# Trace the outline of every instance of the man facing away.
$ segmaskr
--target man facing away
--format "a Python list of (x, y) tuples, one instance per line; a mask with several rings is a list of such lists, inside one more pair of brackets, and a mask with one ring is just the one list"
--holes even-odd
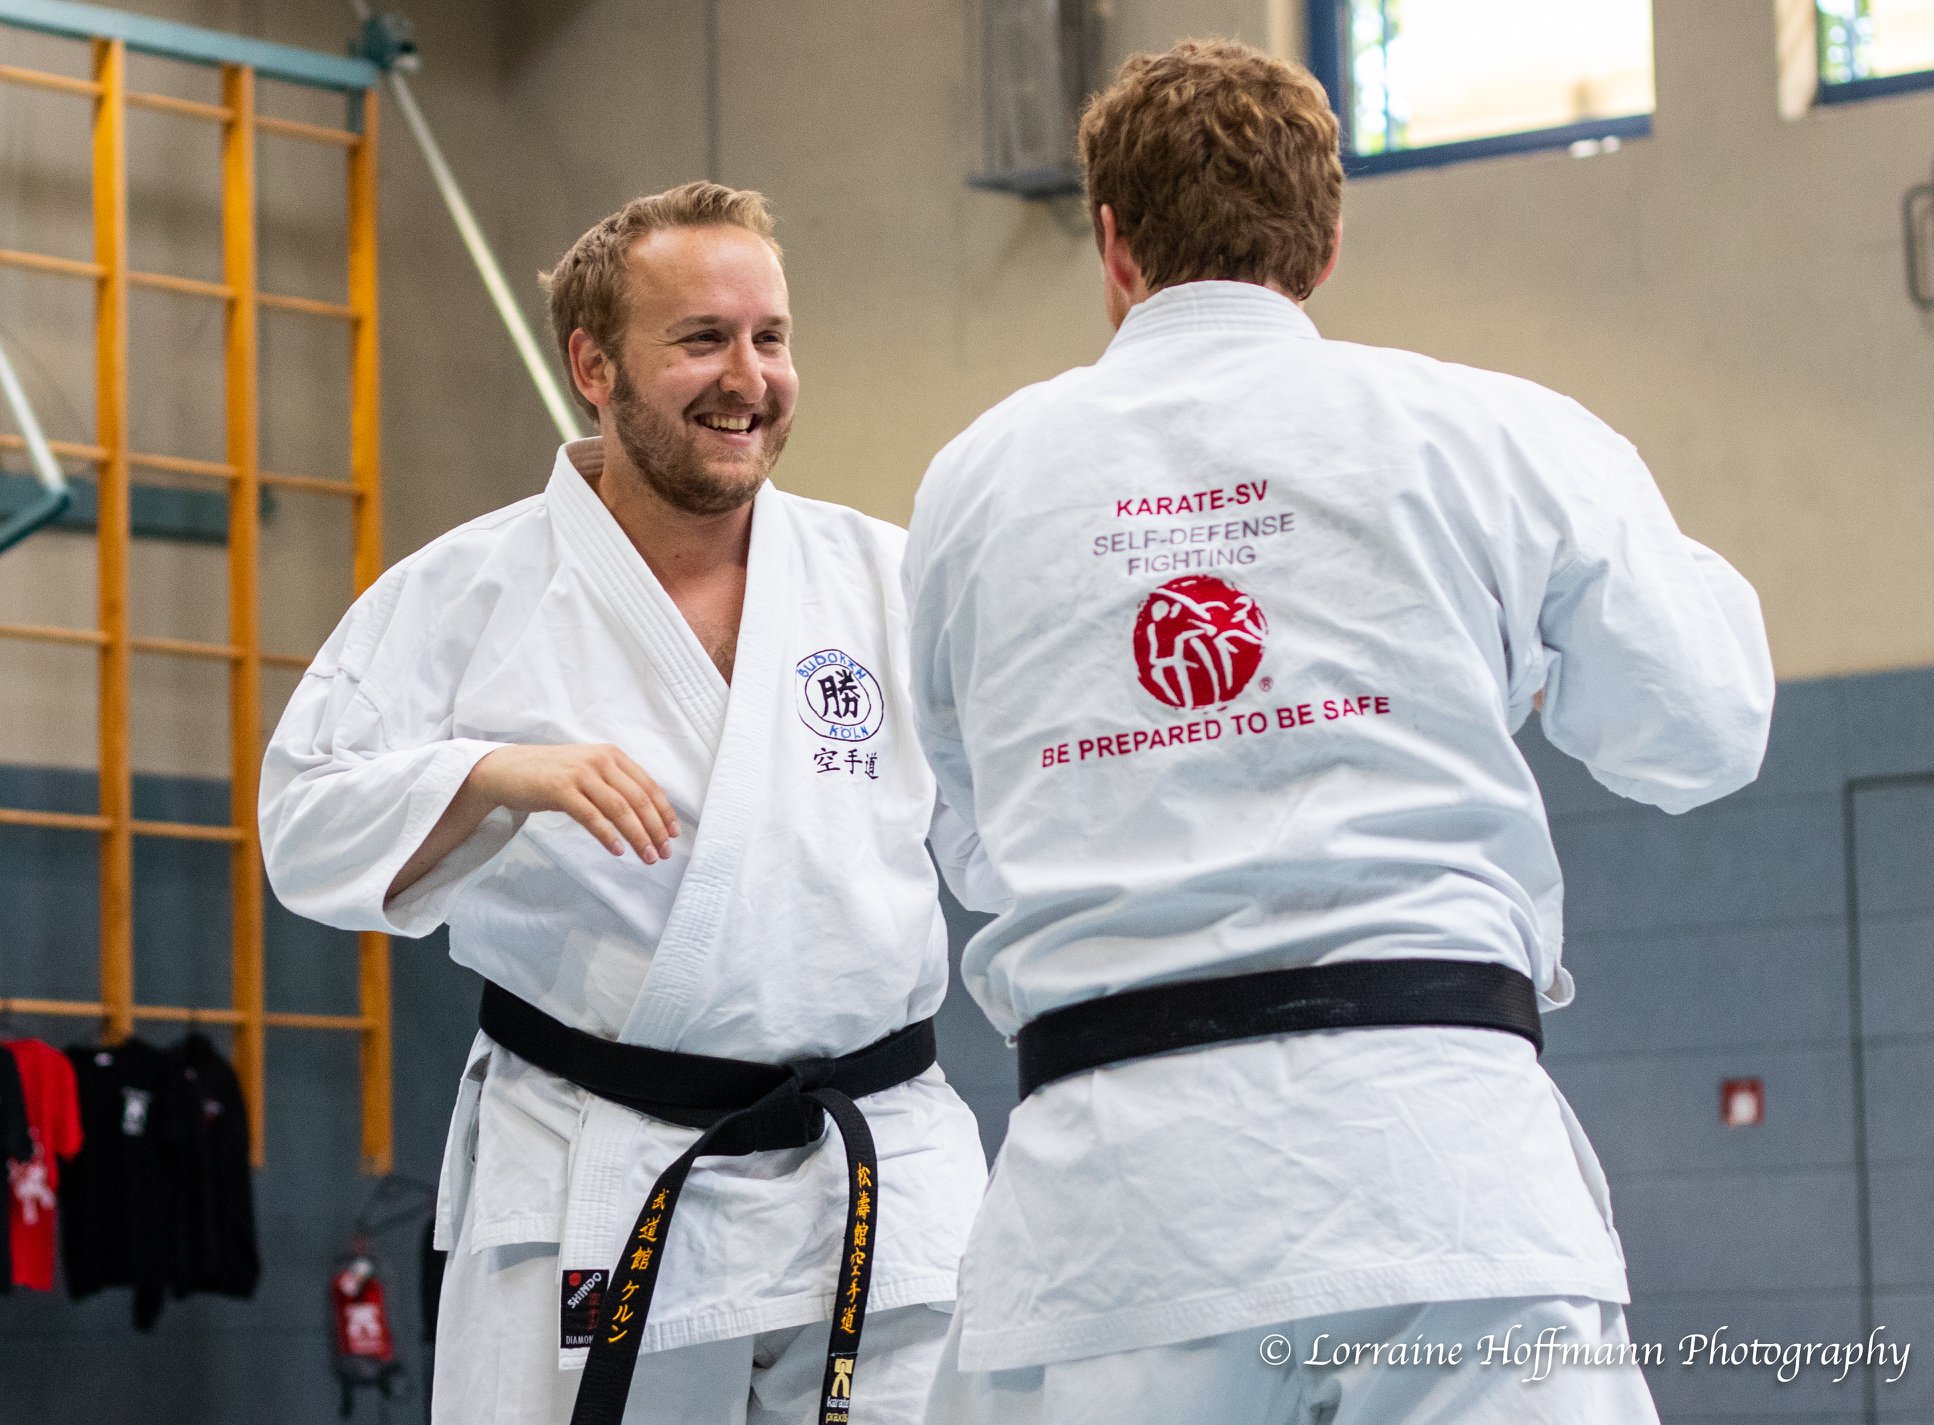
[[(544, 493), (461, 526), (400, 563), (356, 602), (308, 671), (274, 735), (265, 764), (260, 815), (271, 882), (291, 909), (334, 925), (417, 937), (448, 921), (452, 956), (487, 979), (482, 1023), (451, 1126), (438, 1205), (438, 1244), (452, 1250), (441, 1300), (433, 1418), (450, 1423), (845, 1421), (884, 1425), (917, 1417), (937, 1358), (959, 1252), (985, 1173), (973, 1118), (933, 1066), (929, 1018), (945, 992), (945, 936), (925, 841), (936, 820), (936, 788), (915, 744), (906, 698), (900, 531), (849, 510), (781, 493), (766, 480), (786, 441), (797, 393), (785, 277), (760, 195), (697, 183), (632, 202), (585, 233), (548, 278), (553, 326), (580, 400), (600, 434), (561, 447)], [(967, 842), (940, 834), (941, 858), (962, 859)]]
[(1133, 58), (1083, 116), (1081, 149), (1115, 337), (1098, 363), (1017, 393), (938, 455), (919, 494), (906, 560), (916, 716), (945, 797), (976, 828), (1006, 909), (967, 949), (963, 978), (998, 1029), (1018, 1035), (1024, 1088), (964, 1259), (954, 1330), (928, 1417), (936, 1425), (1489, 1422), (1627, 1425), (1656, 1418), (1637, 1365), (1562, 1369), (1530, 1384), (1479, 1346), (1539, 1339), (1617, 1352), (1628, 1293), (1602, 1172), (1538, 1056), (1538, 1013), (1572, 997), (1559, 954), (1561, 880), (1536, 784), (1510, 738), (1541, 694), (1545, 734), (1616, 792), (1680, 813), (1751, 781), (1769, 730), (1772, 673), (1754, 592), (1724, 561), (1680, 534), (1634, 448), (1571, 401), (1518, 379), (1321, 338), (1300, 306), (1335, 264), (1342, 179), (1334, 115), (1307, 73), (1241, 45), (1215, 41)]

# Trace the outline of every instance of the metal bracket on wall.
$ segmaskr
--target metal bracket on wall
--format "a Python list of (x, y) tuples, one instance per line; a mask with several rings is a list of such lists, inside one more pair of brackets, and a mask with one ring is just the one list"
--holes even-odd
[(1903, 219), (1907, 285), (1909, 298), (1918, 309), (1934, 312), (1934, 182), (1909, 189), (1903, 200)]
[(969, 188), (1039, 201), (1077, 196), (1084, 190), (1074, 142), (1079, 116), (1089, 96), (1104, 85), (1107, 79), (1110, 6), (1095, 0), (980, 0), (984, 172), (967, 177)]

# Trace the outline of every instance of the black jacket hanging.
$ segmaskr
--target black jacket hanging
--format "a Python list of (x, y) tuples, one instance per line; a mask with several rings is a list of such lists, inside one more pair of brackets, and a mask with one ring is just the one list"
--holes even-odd
[(65, 1168), (59, 1190), (63, 1258), (70, 1294), (78, 1300), (110, 1286), (133, 1286), (136, 1328), (150, 1330), (160, 1314), (174, 1253), (175, 1158), (170, 1133), (174, 1116), (170, 1099), (176, 1076), (163, 1052), (135, 1038), (114, 1046), (70, 1046), (66, 1053), (74, 1066), (83, 1127), (83, 1149)]
[(168, 1107), (176, 1176), (174, 1258), (170, 1284), (177, 1297), (201, 1291), (246, 1298), (253, 1295), (261, 1273), (253, 1209), (248, 1121), (238, 1076), (206, 1036), (193, 1032), (166, 1052), (173, 1082)]

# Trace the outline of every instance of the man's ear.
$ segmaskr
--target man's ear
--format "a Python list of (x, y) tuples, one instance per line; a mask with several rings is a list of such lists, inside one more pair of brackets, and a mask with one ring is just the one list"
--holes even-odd
[(570, 373), (576, 388), (585, 400), (601, 410), (611, 399), (617, 376), (617, 368), (591, 335), (581, 327), (573, 331), (569, 341)]
[(1333, 235), (1332, 250), (1324, 267), (1312, 286), (1312, 292), (1323, 285), (1335, 271), (1339, 260), (1342, 242), (1342, 225), (1340, 218)]
[(1096, 211), (1097, 240), (1104, 272), (1110, 281), (1131, 297), (1139, 293), (1143, 285), (1142, 274), (1120, 233), (1116, 216), (1110, 204), (1100, 204)]

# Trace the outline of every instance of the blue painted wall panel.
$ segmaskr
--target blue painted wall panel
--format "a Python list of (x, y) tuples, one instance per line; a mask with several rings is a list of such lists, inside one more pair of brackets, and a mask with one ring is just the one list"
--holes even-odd
[(1772, 733), (1760, 774), (1752, 784), (1726, 799), (1729, 806), (1757, 801), (1809, 797), (1837, 798), (1850, 773), (1844, 747), (1846, 697), (1841, 680), (1823, 680), (1783, 684), (1778, 688)]
[(1862, 919), (1934, 913), (1934, 859), (1929, 850), (1930, 827), (1934, 827), (1934, 784), (1912, 784), (1864, 789), (1856, 796), (1854, 825), (1859, 861), (1858, 892)]
[[(1689, 1173), (1772, 1171), (1846, 1165), (1853, 1151), (1850, 1054), (1844, 1044), (1827, 1048), (1785, 1049), (1770, 1044), (1748, 1049), (1551, 1063), (1551, 1072), (1589, 1131), (1608, 1174), (1616, 1178), (1638, 1174), (1683, 1176)], [(1767, 1123), (1757, 1129), (1726, 1128), (1720, 1121), (1718, 1085), (1724, 1080), (1749, 1076), (1763, 1079), (1768, 1101)]]
[(1018, 1055), (992, 1027), (961, 984), (959, 970), (961, 952), (972, 935), (990, 919), (961, 907), (943, 885), (941, 895), (949, 931), (952, 970), (946, 999), (936, 1019), (941, 1062), (948, 1079), (976, 1115), (985, 1152), (991, 1164), (1004, 1136), (1007, 1116), (1017, 1101)]
[[(1872, 1181), (1872, 1230), (1876, 1248), (1876, 1286), (1878, 1290), (1934, 1290), (1934, 1159), (1874, 1166)], [(1926, 1348), (1930, 1369), (1934, 1369), (1934, 1334), (1928, 1335)]]
[(1694, 927), (1732, 927), (1841, 916), (1845, 899), (1840, 811), (1835, 798), (1734, 806), (1724, 801), (1682, 817), (1644, 810), (1560, 819), (1552, 827), (1566, 877), (1566, 917), (1575, 931), (1628, 933)]
[(1564, 959), (1578, 985), (1575, 1005), (1547, 1016), (1547, 1061), (1557, 1065), (1573, 1056), (1661, 1054), (1764, 1043), (1845, 1045), (1848, 1028), (1844, 923), (1838, 916), (1737, 929), (1724, 927), (1625, 934), (1574, 930), (1566, 937)]
[(1925, 1035), (1868, 1043), (1866, 1057), (1870, 1153), (1874, 1162), (1934, 1162), (1934, 1058), (1934, 1035)]
[[(1730, 1327), (1781, 1341), (1824, 1341), (1854, 1334), (1860, 1318), (1847, 900), (1848, 850), (1843, 833), (1847, 777), (1934, 772), (1934, 669), (1782, 686), (1765, 771), (1753, 788), (1675, 820), (1599, 800), (1530, 733), (1522, 740), (1544, 786), (1556, 787), (1554, 830), (1568, 884), (1567, 959), (1580, 983), (1576, 1006), (1551, 1019), (1551, 1064), (1612, 1171), (1614, 1205), (1630, 1264), (1634, 1334)], [(1874, 1277), (1880, 1289), (1870, 1319), (1900, 1338), (1934, 1350), (1934, 1326), (1924, 1294), (1934, 1288), (1934, 887), (1934, 788), (1861, 790), (1857, 859)], [(1832, 1389), (1771, 1386), (1753, 1370), (1668, 1370), (1652, 1376), (1665, 1422), (1862, 1419), (1858, 1377)], [(1720, 1079), (1759, 1075), (1768, 1089), (1765, 1126), (1727, 1130), (1717, 1124)], [(1934, 1419), (1912, 1369), (1900, 1387), (1878, 1386), (1880, 1421)], [(1820, 1172), (1784, 1171), (1799, 1154), (1825, 1154)], [(1633, 1175), (1668, 1156), (1680, 1165), (1676, 1175)]]
[(1548, 816), (1555, 818), (1577, 815), (1588, 815), (1629, 808), (1631, 804), (1624, 801), (1595, 781), (1583, 764), (1558, 751), (1543, 736), (1539, 714), (1534, 712), (1518, 734), (1517, 745), (1539, 783)]
[(1912, 669), (1829, 681), (1841, 698), (1841, 734), (1848, 777), (1867, 777), (1934, 772), (1934, 670)]
[[(1934, 915), (1908, 915), (1897, 917), (1862, 917), (1861, 932), (1863, 1024), (1868, 1034), (1879, 1036), (1923, 1033), (1934, 1030)], [(1927, 873), (1934, 877), (1934, 866)]]
[(1612, 1179), (1612, 1199), (1636, 1299), (1667, 1294), (1720, 1295), (1738, 1303), (1754, 1295), (1857, 1289), (1854, 1176), (1850, 1168), (1731, 1173), (1689, 1168), (1681, 1177)]
[(1846, 1341), (1858, 1335), (1859, 1306), (1853, 1293), (1828, 1294), (1809, 1292), (1716, 1300), (1635, 1299), (1627, 1318), (1634, 1340), (1659, 1342), (1665, 1349), (1667, 1365), (1647, 1372), (1662, 1418), (1677, 1425), (1723, 1420), (1728, 1425), (1754, 1425), (1758, 1422), (1858, 1422), (1861, 1402), (1858, 1383), (1853, 1378), (1834, 1385), (1836, 1370), (1804, 1370), (1789, 1384), (1781, 1384), (1770, 1369), (1705, 1364), (1689, 1367), (1683, 1363), (1694, 1336), (1717, 1337), (1721, 1344), (1753, 1341)]
[(1877, 1389), (1881, 1425), (1924, 1425), (1934, 1418), (1934, 1303), (1934, 1286), (1924, 1280), (1917, 1291), (1882, 1294), (1877, 1301), (1876, 1321), (1888, 1325), (1887, 1341), (1911, 1344), (1912, 1350), (1906, 1370), (1898, 1381), (1888, 1382), (1895, 1369), (1882, 1374)]

